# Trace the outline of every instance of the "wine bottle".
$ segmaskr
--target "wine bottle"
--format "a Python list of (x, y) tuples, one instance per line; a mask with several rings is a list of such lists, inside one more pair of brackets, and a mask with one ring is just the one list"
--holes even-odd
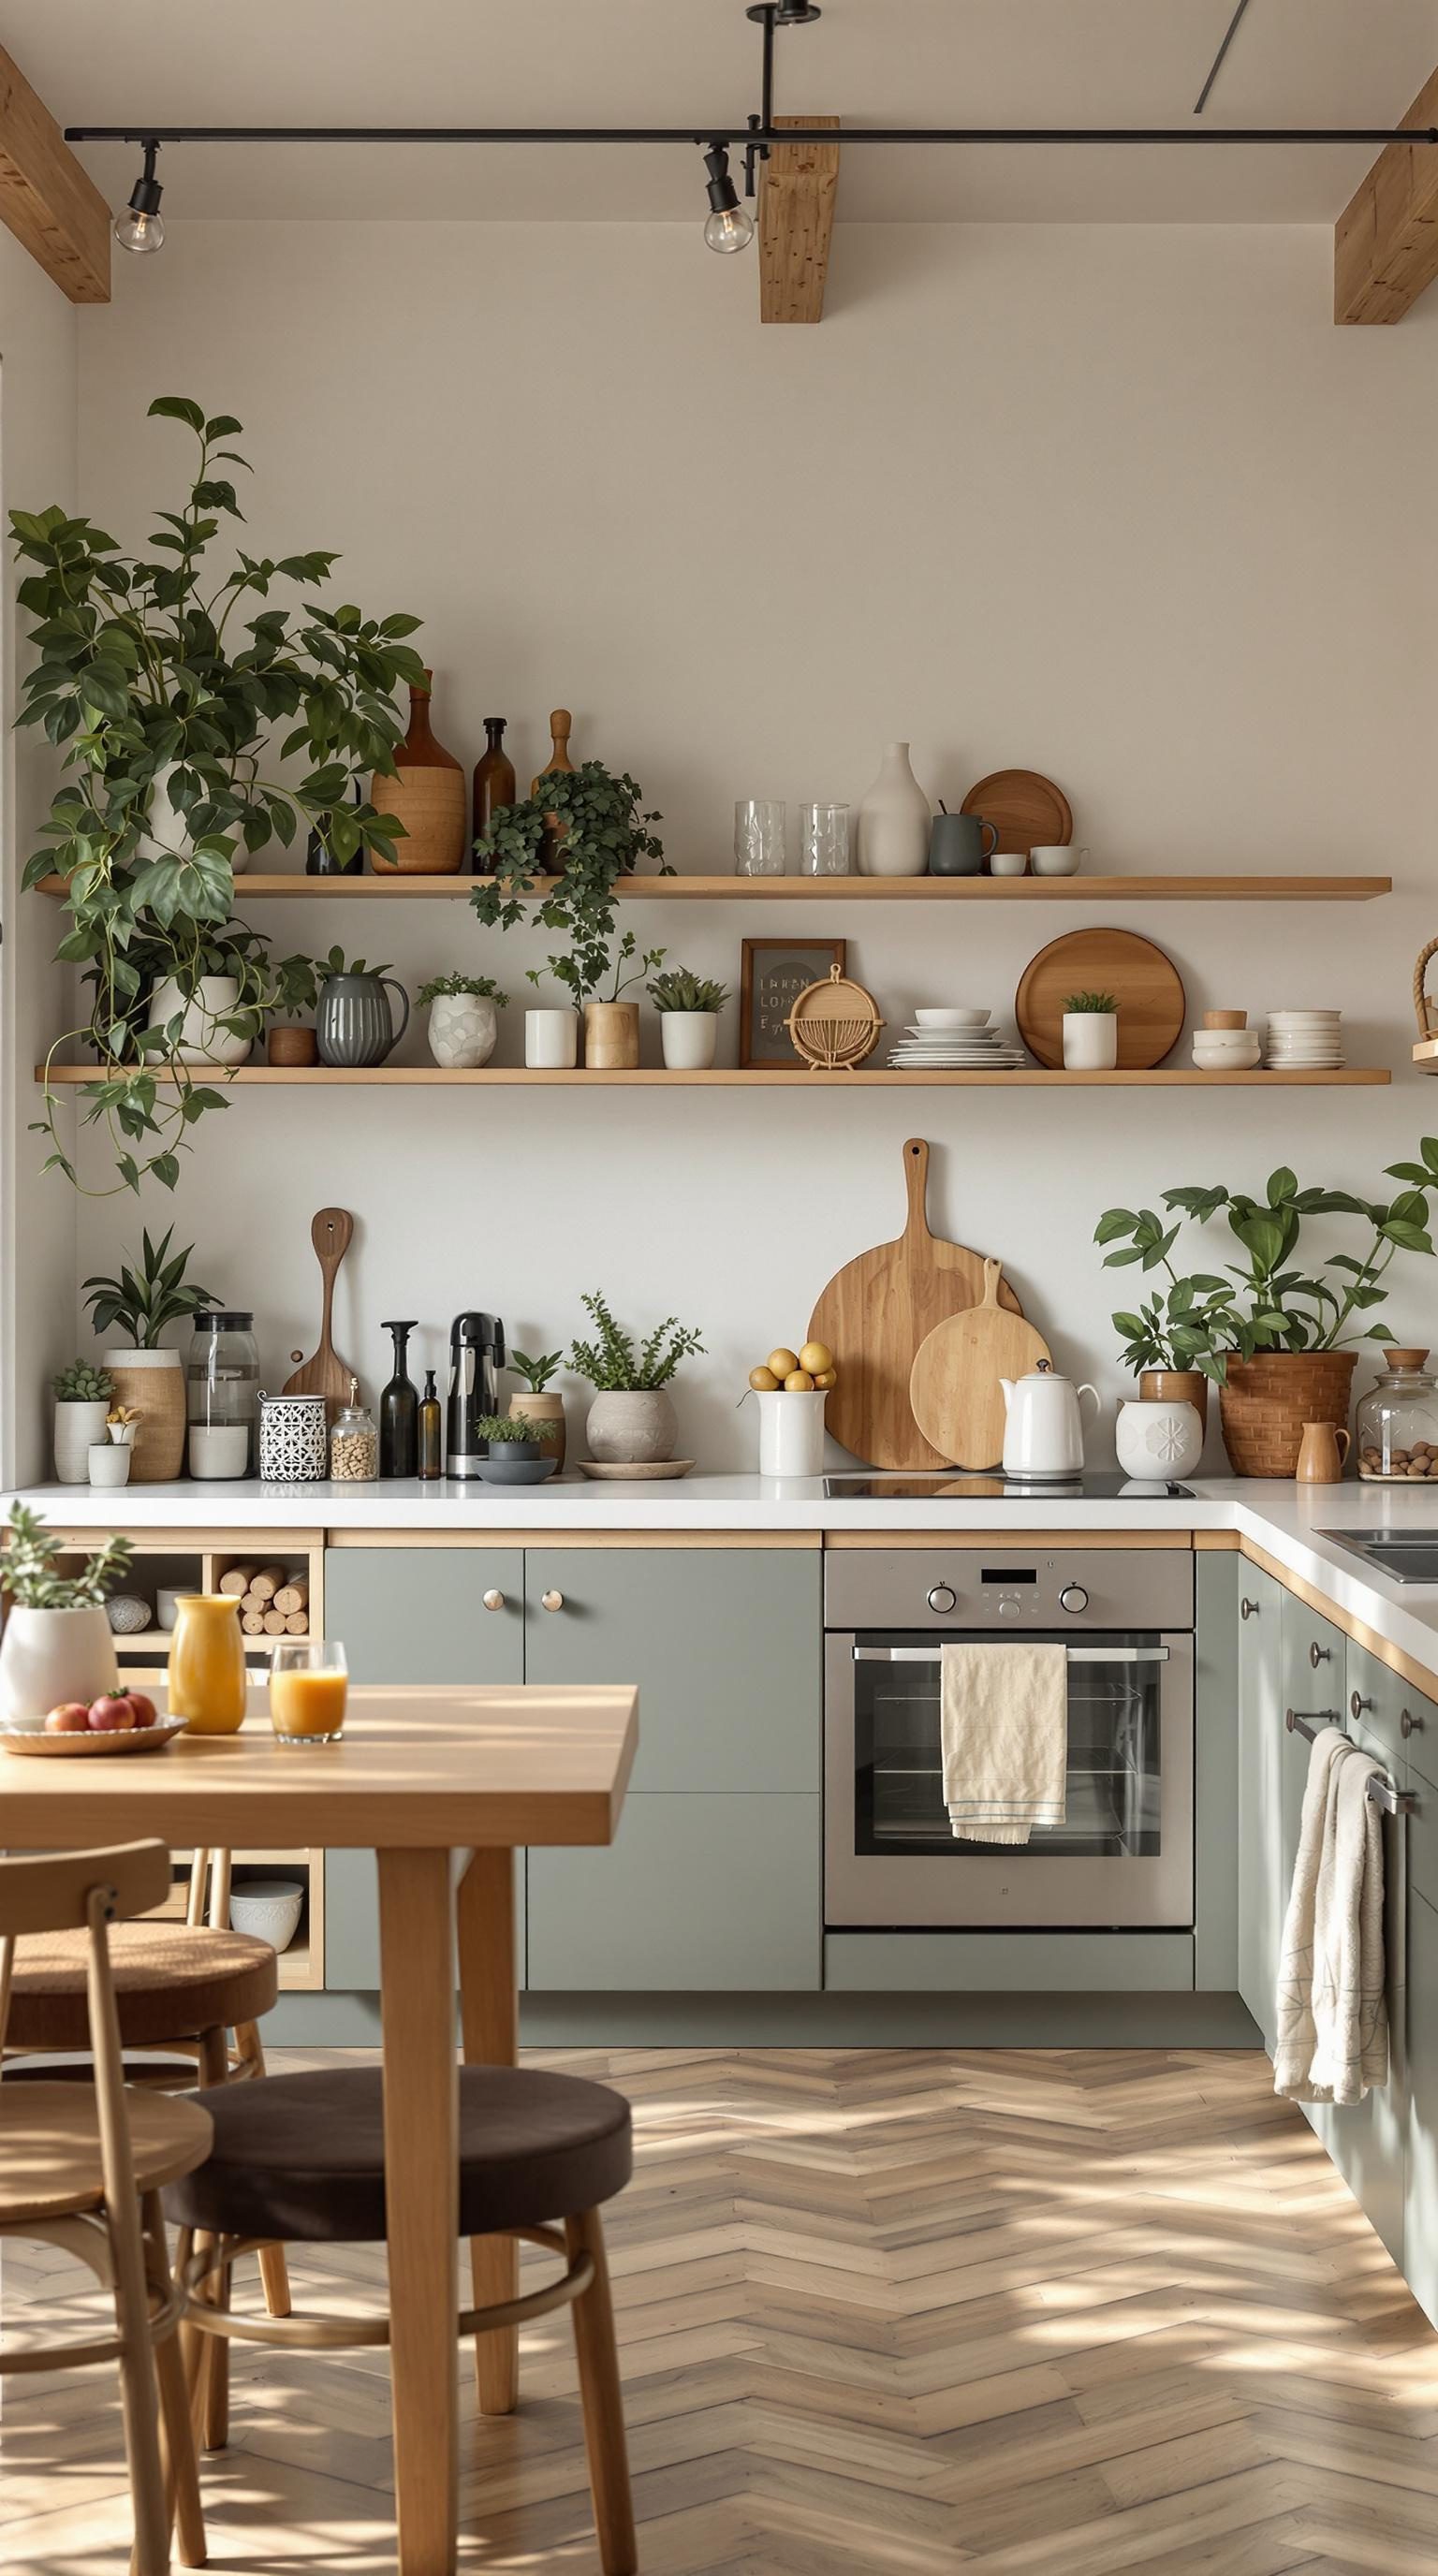
[(380, 1477), (385, 1478), (412, 1478), (417, 1474), (419, 1396), (407, 1372), (407, 1343), (416, 1320), (385, 1322), (382, 1328), (392, 1333), (394, 1348), (394, 1373), (380, 1397)]

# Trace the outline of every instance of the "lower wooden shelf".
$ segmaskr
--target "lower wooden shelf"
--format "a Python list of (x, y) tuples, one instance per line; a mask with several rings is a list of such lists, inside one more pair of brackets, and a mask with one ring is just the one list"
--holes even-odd
[[(1268, 1070), (1213, 1072), (1188, 1067), (1078, 1072), (1055, 1069), (912, 1071), (887, 1068), (836, 1072), (764, 1067), (679, 1071), (657, 1068), (610, 1072), (489, 1066), (478, 1070), (380, 1065), (360, 1068), (241, 1066), (190, 1066), (189, 1074), (196, 1082), (253, 1086), (363, 1087), (367, 1086), (661, 1088), (839, 1087), (852, 1091), (868, 1088), (1000, 1087), (1004, 1088), (1173, 1087), (1238, 1088), (1387, 1086), (1391, 1073), (1380, 1067), (1346, 1067), (1336, 1070)], [(77, 1086), (101, 1078), (102, 1068), (69, 1065), (36, 1068), (37, 1082)], [(158, 1082), (176, 1078), (153, 1072)]]

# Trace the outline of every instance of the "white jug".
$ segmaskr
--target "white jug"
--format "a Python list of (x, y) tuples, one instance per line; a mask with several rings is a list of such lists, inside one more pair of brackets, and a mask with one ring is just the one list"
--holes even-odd
[(1094, 1399), (1096, 1419), (1102, 1405), (1096, 1389), (1087, 1383), (1078, 1386), (1053, 1371), (1050, 1361), (1040, 1361), (1035, 1370), (1017, 1381), (1000, 1380), (1007, 1413), (1002, 1462), (1005, 1475), (1034, 1479), (1071, 1480), (1083, 1470), (1083, 1423), (1080, 1398), (1087, 1394)]

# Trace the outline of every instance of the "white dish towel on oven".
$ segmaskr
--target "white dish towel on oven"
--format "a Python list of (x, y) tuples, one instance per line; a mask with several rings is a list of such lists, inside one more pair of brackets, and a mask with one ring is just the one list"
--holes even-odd
[(1275, 2092), (1294, 2101), (1357, 2104), (1369, 2089), (1387, 2083), (1388, 2051), (1384, 1946), (1384, 1855), (1380, 1814), (1367, 1795), (1367, 1780), (1382, 1767), (1334, 1727), (1324, 1727), (1313, 1739), (1305, 1788), (1298, 1851), (1283, 1932), (1278, 1979)]
[(942, 1644), (941, 1650), (941, 1732), (944, 1798), (956, 1839), (1013, 1845), (1027, 1844), (1032, 1829), (1063, 1824), (1066, 1811), (1067, 1714), (1067, 1656), (1062, 1644), (1014, 1642)]

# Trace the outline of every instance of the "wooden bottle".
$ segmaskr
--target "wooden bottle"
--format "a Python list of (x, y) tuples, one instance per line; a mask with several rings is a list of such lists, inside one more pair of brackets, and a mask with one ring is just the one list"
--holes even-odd
[[(545, 777), (556, 772), (574, 773), (576, 765), (569, 756), (569, 738), (573, 719), (569, 710), (560, 708), (552, 711), (549, 719), (551, 731), (551, 759), (531, 782), (531, 795), (538, 795)], [(566, 828), (557, 815), (549, 814), (545, 816), (544, 833), (536, 864), (541, 873), (555, 873), (559, 847), (566, 835)]]
[(396, 775), (375, 775), (371, 783), (371, 800), (377, 812), (397, 815), (404, 825), (406, 837), (393, 843), (391, 856), (372, 849), (369, 862), (374, 873), (446, 874), (460, 872), (465, 857), (468, 803), (464, 767), (435, 739), (430, 722), (430, 671), (425, 671), (423, 687), (410, 687), (411, 715), (407, 737), (395, 749)]

